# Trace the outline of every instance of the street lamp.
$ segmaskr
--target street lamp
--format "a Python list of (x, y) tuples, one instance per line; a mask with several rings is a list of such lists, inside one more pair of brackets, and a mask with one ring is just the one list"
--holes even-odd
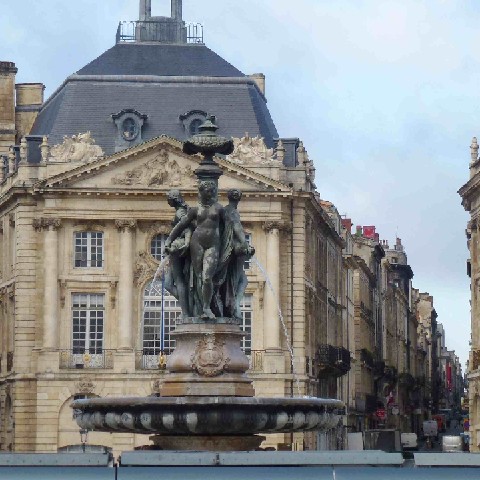
[(88, 440), (88, 430), (86, 429), (80, 429), (80, 432), (79, 430), (82, 446), (82, 450), (84, 454), (85, 452), (85, 446)]

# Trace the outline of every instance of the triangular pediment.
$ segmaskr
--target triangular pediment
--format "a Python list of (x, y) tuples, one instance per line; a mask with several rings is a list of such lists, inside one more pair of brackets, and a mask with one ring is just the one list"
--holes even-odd
[[(43, 180), (42, 185), (43, 189), (61, 190), (66, 189), (93, 191), (113, 191), (123, 192), (168, 190), (172, 188), (180, 188), (185, 190), (196, 189), (197, 181), (194, 172), (199, 165), (201, 160), (200, 155), (190, 156), (182, 152), (182, 143), (169, 137), (158, 137), (158, 138), (124, 151), (80, 165), (68, 171)], [(219, 181), (220, 189), (238, 188), (246, 191), (281, 192), (290, 192), (290, 188), (278, 181), (267, 177), (242, 166), (218, 157), (217, 162), (223, 168), (224, 173)]]

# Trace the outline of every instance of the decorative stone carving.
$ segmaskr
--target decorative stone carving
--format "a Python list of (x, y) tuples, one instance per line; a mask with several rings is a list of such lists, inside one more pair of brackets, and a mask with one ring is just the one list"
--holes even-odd
[(110, 284), (110, 296), (111, 308), (114, 309), (116, 305), (116, 293), (117, 291), (118, 281), (111, 281)]
[(152, 394), (159, 394), (161, 389), (162, 382), (158, 379), (157, 379), (152, 382), (151, 390), (152, 389)]
[(64, 308), (65, 307), (66, 295), (66, 290), (67, 284), (65, 280), (59, 280), (60, 294), (60, 302), (61, 308)]
[(9, 216), (9, 225), (12, 227), (16, 226), (15, 225), (15, 215), (14, 213), (10, 213)]
[(214, 334), (206, 334), (203, 339), (196, 342), (196, 348), (191, 358), (192, 364), (192, 368), (197, 371), (200, 375), (208, 377), (215, 377), (220, 375), (225, 370), (230, 360), (229, 358), (225, 356), (223, 348), (226, 343), (217, 339), (216, 339)]
[(130, 219), (121, 219), (115, 221), (115, 225), (118, 230), (124, 232), (122, 231), (128, 230), (132, 231), (136, 229), (137, 224), (136, 220)]
[(292, 226), (290, 222), (288, 222), (281, 220), (268, 220), (263, 223), (262, 227), (265, 231), (269, 232), (275, 229), (280, 230), (278, 231), (291, 232), (292, 230)]
[(144, 223), (139, 226), (140, 230), (145, 233), (149, 236), (149, 244), (152, 236), (160, 234), (168, 235), (172, 229), (170, 222), (156, 222), (154, 223)]
[(479, 368), (480, 364), (480, 350), (477, 349), (472, 351), (472, 370), (476, 370)]
[(139, 252), (137, 259), (135, 263), (134, 272), (134, 280), (137, 286), (140, 286), (150, 278), (153, 277), (158, 267), (158, 265), (153, 258), (147, 251)]
[(470, 147), (471, 151), (471, 160), (470, 165), (472, 165), (476, 163), (478, 159), (478, 157), (479, 147), (476, 136), (472, 138), (472, 143)]
[(104, 156), (104, 153), (102, 149), (99, 145), (95, 145), (95, 141), (91, 136), (90, 132), (73, 135), (72, 137), (64, 136), (63, 143), (52, 146), (50, 150), (50, 155), (48, 160), (52, 162), (89, 162), (94, 161)]
[(35, 230), (49, 229), (50, 227), (55, 230), (58, 230), (61, 226), (61, 219), (55, 218), (48, 218), (42, 217), (44, 218), (36, 218), (32, 220), (32, 224)]
[(233, 138), (234, 146), (234, 152), (227, 157), (230, 161), (241, 164), (279, 163), (277, 159), (274, 158), (274, 151), (266, 146), (263, 138), (258, 136), (251, 138), (247, 132), (243, 138)]
[(75, 224), (76, 229), (77, 228), (81, 228), (82, 230), (89, 231), (101, 230), (105, 228), (105, 224), (106, 223), (95, 220), (84, 220), (86, 221), (81, 221)]
[(137, 167), (124, 173), (115, 176), (112, 180), (113, 185), (138, 185), (150, 187), (175, 187), (182, 186), (183, 188), (196, 185), (196, 179), (193, 172), (193, 168), (189, 165), (184, 167), (180, 166), (174, 158), (170, 159), (166, 150), (161, 150), (156, 157)]
[(76, 384), (76, 392), (82, 394), (90, 394), (94, 392), (96, 385), (87, 377), (82, 377)]

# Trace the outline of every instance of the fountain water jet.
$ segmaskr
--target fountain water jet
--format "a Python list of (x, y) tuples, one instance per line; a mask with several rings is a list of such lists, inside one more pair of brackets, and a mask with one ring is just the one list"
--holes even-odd
[[(101, 398), (78, 400), (72, 403), (78, 425), (83, 429), (110, 432), (129, 432), (151, 434), (154, 445), (160, 449), (183, 450), (251, 450), (259, 447), (264, 438), (261, 434), (331, 429), (338, 423), (343, 404), (340, 400), (303, 397), (295, 398), (256, 398), (252, 381), (246, 374), (250, 363), (240, 346), (244, 334), (241, 329), (240, 303), (246, 288), (246, 277), (243, 267), (245, 259), (254, 256), (254, 250), (246, 241), (237, 208), (242, 193), (237, 190), (229, 190), (229, 205), (224, 207), (217, 202), (218, 180), (223, 172), (213, 159), (214, 153), (229, 154), (233, 148), (233, 142), (217, 136), (213, 118), (209, 117), (200, 128), (200, 132), (184, 144), (184, 151), (189, 154), (203, 153), (204, 157), (195, 173), (199, 180), (199, 202), (197, 206), (177, 213), (173, 229), (165, 244), (172, 273), (170, 287), (182, 305), (182, 318), (178, 319), (175, 331), (176, 347), (168, 359), (159, 397), (143, 397)], [(279, 306), (279, 317), (286, 332), (286, 326)], [(287, 341), (293, 366), (293, 352), (291, 346)], [(268, 275), (264, 272), (268, 286), (272, 288)]]

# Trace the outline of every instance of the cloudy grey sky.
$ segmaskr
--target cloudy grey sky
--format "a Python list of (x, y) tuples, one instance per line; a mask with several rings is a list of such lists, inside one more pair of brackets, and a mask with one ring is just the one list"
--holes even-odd
[[(456, 192), (468, 179), (469, 147), (473, 135), (480, 135), (477, 101), (480, 70), (478, 56), (480, 2), (472, 0), (294, 0), (184, 0), (184, 18), (204, 24), (206, 45), (247, 74), (261, 72), (266, 73), (268, 105), (281, 137), (299, 136), (317, 167), (317, 186), (323, 198), (331, 201), (357, 225), (376, 225), (381, 237), (393, 244), (396, 234), (401, 237), (414, 273), (414, 286), (433, 295), (439, 321), (445, 325), (448, 348), (454, 349), (464, 363), (468, 356), (470, 329), (469, 286), (465, 263), (468, 255), (464, 231), (468, 217)], [(0, 0), (0, 60), (14, 61), (19, 68), (17, 82), (44, 82), (49, 95), (68, 76), (114, 45), (117, 21), (138, 18), (138, 0), (15, 0)], [(169, 14), (169, 0), (153, 0), (153, 15)]]

